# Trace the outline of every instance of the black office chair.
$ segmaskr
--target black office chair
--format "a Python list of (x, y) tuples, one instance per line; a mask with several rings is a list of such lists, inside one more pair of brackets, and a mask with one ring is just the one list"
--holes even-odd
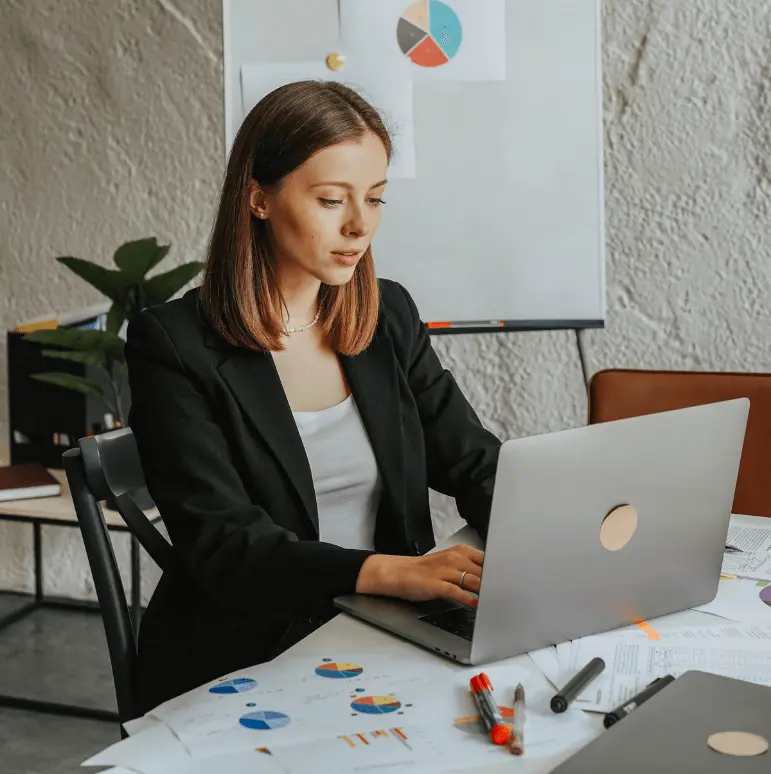
[(147, 492), (136, 442), (130, 427), (79, 439), (79, 447), (68, 450), (62, 457), (97, 594), (108, 646), (121, 724), (138, 716), (136, 636), (108, 529), (99, 503), (111, 500), (139, 543), (163, 571), (175, 564), (172, 547), (141, 509), (153, 506)]

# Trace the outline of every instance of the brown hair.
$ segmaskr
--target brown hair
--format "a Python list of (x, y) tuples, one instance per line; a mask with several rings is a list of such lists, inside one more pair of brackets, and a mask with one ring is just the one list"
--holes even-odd
[[(249, 112), (235, 137), (224, 179), (218, 211), (211, 236), (200, 297), (206, 320), (220, 336), (233, 345), (256, 349), (277, 351), (283, 349), (281, 335), (284, 327), (282, 313), (283, 302), (277, 283), (267, 225), (251, 213), (248, 189), (253, 178), (264, 189), (279, 185), (282, 179), (322, 149), (346, 140), (359, 139), (371, 130), (383, 141), (389, 161), (393, 150), (389, 133), (376, 109), (354, 90), (337, 82), (302, 81), (282, 86), (267, 95)], [(370, 246), (360, 260), (350, 281), (341, 286), (321, 286), (319, 324), (331, 345), (339, 354), (358, 354), (370, 343), (377, 323), (379, 300), (378, 285)]]

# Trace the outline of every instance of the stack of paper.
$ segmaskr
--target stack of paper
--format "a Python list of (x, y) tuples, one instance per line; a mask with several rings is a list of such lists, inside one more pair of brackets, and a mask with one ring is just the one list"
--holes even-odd
[(732, 515), (727, 538), (727, 544), (738, 548), (739, 552), (727, 552), (724, 558), (721, 572), (754, 579), (771, 581), (771, 526), (757, 526), (758, 518), (739, 515)]
[[(382, 653), (336, 655), (334, 659), (281, 658), (274, 662), (228, 676), (159, 706), (147, 717), (127, 725), (132, 736), (87, 761), (85, 765), (118, 765), (142, 774), (196, 774), (210, 771), (299, 773), (308, 771), (311, 760), (314, 774), (340, 774), (351, 771), (457, 771), (488, 762), (511, 760), (509, 751), (491, 744), (469, 690), (469, 679), (481, 669), (449, 669), (439, 660), (420, 665)], [(520, 658), (517, 664), (502, 661), (485, 669), (492, 682), (503, 718), (512, 721), (514, 688), (521, 682), (526, 690), (526, 752), (527, 758), (556, 755), (589, 741), (598, 730), (579, 708), (557, 716), (549, 708), (551, 689), (535, 666)]]
[(730, 624), (722, 626), (686, 627), (660, 632), (656, 639), (651, 639), (642, 631), (627, 630), (587, 637), (529, 654), (555, 685), (562, 687), (593, 658), (600, 657), (605, 661), (605, 669), (575, 701), (575, 706), (591, 711), (608, 712), (634, 696), (656, 678), (669, 674), (677, 677), (689, 670), (697, 670), (771, 686), (771, 628), (741, 624)]

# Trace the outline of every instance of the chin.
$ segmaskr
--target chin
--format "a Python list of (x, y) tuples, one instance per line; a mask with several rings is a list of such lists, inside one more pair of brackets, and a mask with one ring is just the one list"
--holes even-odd
[(347, 284), (353, 278), (356, 267), (341, 267), (328, 268), (319, 278), (323, 284), (330, 286), (339, 286)]

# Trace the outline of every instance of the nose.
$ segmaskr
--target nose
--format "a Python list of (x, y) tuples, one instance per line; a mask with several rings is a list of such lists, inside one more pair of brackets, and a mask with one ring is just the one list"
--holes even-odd
[(345, 235), (354, 238), (362, 238), (367, 236), (371, 231), (371, 227), (368, 221), (364, 210), (357, 207), (351, 211), (350, 216), (343, 229)]

